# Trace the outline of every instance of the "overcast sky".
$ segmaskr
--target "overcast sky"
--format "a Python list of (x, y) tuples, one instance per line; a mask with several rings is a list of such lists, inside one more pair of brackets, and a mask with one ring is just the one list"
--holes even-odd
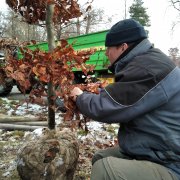
[[(179, 36), (180, 28), (180, 24), (176, 26), (175, 30), (173, 33), (171, 29), (173, 22), (179, 19), (180, 21), (180, 15), (178, 18), (178, 13), (175, 9), (170, 6), (169, 1), (170, 0), (143, 0), (145, 8), (149, 8), (147, 10), (148, 15), (150, 16), (151, 26), (148, 30), (149, 30), (149, 38), (151, 42), (155, 44), (155, 47), (159, 48), (167, 54), (168, 54), (169, 47), (170, 48), (178, 47), (180, 51), (180, 40)], [(106, 16), (111, 16), (112, 18), (112, 25), (118, 21), (124, 19), (125, 15), (125, 0), (112, 0), (108, 1), (100, 0), (94, 0), (93, 5), (96, 8), (103, 8)], [(127, 4), (126, 8), (127, 14), (127, 18), (129, 17), (128, 12), (129, 6), (132, 4), (133, 0), (126, 0)], [(6, 9), (5, 0), (0, 0), (1, 10), (2, 11)], [(87, 1), (85, 0), (79, 0), (80, 3), (85, 2)]]
[[(144, 4), (143, 5), (147, 10), (147, 14), (150, 16), (151, 26), (152, 27), (148, 28), (149, 32), (149, 38), (152, 43), (154, 43), (155, 47), (159, 48), (167, 54), (168, 54), (169, 47), (170, 48), (178, 47), (180, 51), (180, 34), (179, 36), (180, 28), (180, 24), (176, 26), (175, 31), (173, 32), (171, 31), (173, 22), (179, 19), (180, 21), (180, 14), (178, 18), (178, 12), (174, 8), (170, 6), (169, 1), (170, 0), (143, 0)], [(94, 0), (94, 5), (100, 7), (102, 7), (105, 11), (107, 13), (113, 17), (113, 21), (112, 25), (116, 22), (122, 19), (124, 19), (125, 15), (125, 0), (114, 0), (106, 1), (98, 0)], [(128, 12), (130, 4), (131, 6), (133, 1), (134, 0), (126, 0), (127, 3), (126, 10)], [(130, 16), (127, 12), (127, 18)]]

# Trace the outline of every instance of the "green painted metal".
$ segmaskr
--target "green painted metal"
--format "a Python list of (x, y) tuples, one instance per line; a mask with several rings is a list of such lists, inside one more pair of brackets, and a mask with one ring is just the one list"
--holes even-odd
[(94, 54), (90, 56), (90, 58), (86, 63), (88, 64), (95, 65), (95, 70), (107, 70), (107, 69), (109, 62), (106, 56), (105, 55), (105, 48), (104, 44), (107, 31), (106, 29), (106, 31), (102, 31), (94, 33), (92, 33), (75, 37), (70, 38), (68, 39), (68, 43), (72, 44), (73, 48), (78, 51), (79, 50), (84, 50), (92, 48), (96, 48), (97, 49), (95, 53)]
[[(105, 55), (105, 48), (104, 43), (107, 31), (107, 30), (103, 31), (78, 36), (69, 38), (67, 40), (69, 44), (72, 44), (73, 48), (78, 51), (79, 50), (86, 50), (92, 48), (96, 48), (97, 50), (94, 54), (90, 56), (90, 58), (86, 63), (88, 64), (95, 65), (95, 70), (101, 71), (102, 70), (107, 70), (107, 68), (109, 64), (109, 62), (106, 56)], [(34, 50), (37, 48), (38, 48), (44, 51), (48, 51), (48, 46), (47, 42), (43, 42), (35, 45), (30, 45), (27, 47), (33, 50)], [(22, 57), (19, 53), (19, 58), (23, 58)], [(73, 70), (76, 71), (78, 70)]]

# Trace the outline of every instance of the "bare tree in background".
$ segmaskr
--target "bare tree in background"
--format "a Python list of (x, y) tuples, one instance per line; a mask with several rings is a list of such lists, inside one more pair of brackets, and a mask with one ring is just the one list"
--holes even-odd
[(46, 41), (46, 36), (45, 27), (43, 27), (35, 25), (30, 25), (23, 21), (22, 17), (16, 14), (11, 10), (6, 11), (8, 12), (0, 12), (0, 36), (6, 38), (14, 38), (16, 37), (20, 42), (25, 41), (34, 40), (42, 42), (42, 41)]
[[(104, 10), (102, 9), (97, 9), (93, 7), (88, 9), (87, 11), (83, 5), (81, 8), (84, 15), (81, 17), (72, 19), (68, 23), (61, 25), (63, 24), (56, 24), (55, 29), (55, 33), (56, 39), (66, 38), (83, 34), (85, 34), (102, 30), (109, 28), (109, 25), (111, 21), (111, 17), (108, 17), (104, 15)], [(16, 14), (11, 10), (9, 10), (5, 13), (0, 12), (0, 36), (12, 38), (16, 36), (19, 41), (24, 41), (35, 40), (38, 42), (47, 41), (46, 37), (45, 22), (44, 22), (39, 25), (32, 25), (28, 24), (24, 21), (20, 15)]]
[[(178, 13), (180, 13), (180, 5), (180, 1), (178, 0), (170, 0), (170, 2), (173, 7)], [(180, 23), (180, 19), (176, 19), (174, 23), (173, 21), (172, 30), (173, 31), (174, 31), (177, 24), (178, 25)], [(179, 14), (179, 18), (180, 16), (180, 14)]]
[(101, 25), (99, 24), (104, 24), (106, 23), (104, 19), (103, 20), (104, 10), (102, 9), (90, 9), (87, 13), (87, 14), (84, 20), (86, 20), (83, 23), (83, 24), (85, 28), (85, 34), (88, 34), (89, 32), (96, 31), (97, 26)]
[(175, 64), (180, 67), (180, 57), (179, 50), (176, 46), (175, 48), (171, 48), (168, 50), (169, 54), (170, 57)]
[(0, 13), (0, 37), (4, 37), (4, 33), (5, 35), (7, 25), (5, 19), (5, 14), (1, 12)]
[(108, 17), (103, 14), (105, 14), (103, 9), (97, 8), (92, 6), (92, 2), (86, 2), (85, 4), (81, 5), (80, 9), (81, 7), (82, 16), (71, 20), (66, 24), (64, 24), (56, 25), (55, 29), (56, 33), (56, 38), (58, 39), (71, 37), (76, 36), (83, 34), (87, 34), (89, 33), (107, 29), (107, 27), (109, 28), (111, 20), (112, 21), (111, 17)]
[(176, 10), (180, 12), (180, 1), (178, 0), (170, 0), (170, 1), (172, 5)]
[(56, 34), (57, 39), (60, 39), (61, 37), (66, 38), (76, 36), (83, 34), (87, 34), (89, 33), (98, 31), (106, 29), (106, 26), (111, 22), (111, 18), (109, 17), (104, 16), (104, 10), (102, 9), (97, 9), (92, 7), (88, 9), (86, 9), (83, 7), (81, 7), (81, 11), (83, 12), (83, 16), (72, 20), (67, 24), (60, 25), (56, 25)]

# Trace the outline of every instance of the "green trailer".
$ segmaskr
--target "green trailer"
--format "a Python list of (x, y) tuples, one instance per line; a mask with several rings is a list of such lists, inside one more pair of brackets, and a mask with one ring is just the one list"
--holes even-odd
[[(94, 75), (96, 79), (101, 79), (99, 80), (105, 79), (109, 81), (111, 83), (113, 82), (113, 78), (112, 74), (108, 71), (109, 61), (107, 57), (105, 55), (105, 48), (104, 44), (107, 31), (106, 29), (106, 31), (102, 31), (94, 33), (92, 33), (75, 37), (69, 38), (68, 41), (71, 44), (73, 44), (73, 48), (76, 50), (84, 50), (92, 48), (96, 48), (97, 50), (94, 54), (90, 56), (90, 59), (85, 63), (90, 64), (95, 66)], [(83, 76), (82, 72), (77, 70), (74, 70), (74, 72), (76, 79), (81, 80)]]
[[(74, 37), (68, 38), (67, 40), (69, 44), (72, 44), (73, 48), (78, 51), (79, 50), (86, 50), (92, 48), (96, 48), (97, 50), (94, 54), (90, 56), (90, 59), (85, 63), (90, 64), (95, 66), (95, 69), (92, 75), (93, 79), (98, 80), (96, 79), (102, 80), (106, 80), (110, 83), (114, 82), (113, 75), (108, 71), (109, 61), (105, 55), (105, 48), (104, 43), (107, 31), (107, 30), (103, 31), (102, 31)], [(5, 96), (9, 94), (14, 85), (17, 85), (17, 87), (19, 87), (18, 85), (14, 79), (12, 79), (8, 78), (3, 68), (0, 68), (0, 96)], [(83, 83), (86, 77), (84, 75), (81, 70), (75, 69), (73, 70), (75, 77), (75, 81), (78, 83)], [(48, 51), (48, 44), (47, 42), (43, 42), (35, 45), (31, 45), (27, 46), (32, 50), (34, 50), (38, 48), (45, 51)], [(5, 56), (1, 54), (1, 56), (0, 61), (4, 63), (5, 61)], [(19, 51), (17, 54), (18, 55), (18, 59), (22, 58), (22, 53), (21, 55)]]
[[(108, 71), (109, 61), (107, 57), (105, 55), (105, 48), (104, 43), (107, 31), (106, 29), (105, 31), (103, 31), (87, 34), (69, 38), (67, 40), (69, 44), (72, 44), (73, 48), (78, 51), (79, 50), (87, 50), (91, 48), (96, 48), (97, 50), (94, 54), (90, 56), (90, 59), (85, 63), (90, 64), (95, 66), (95, 71), (94, 69), (93, 75), (95, 79), (100, 79), (100, 80), (104, 79), (110, 82), (111, 83), (113, 82), (113, 78), (112, 74)], [(40, 50), (48, 51), (48, 46), (47, 42), (42, 42), (44, 43), (41, 43), (33, 45), (30, 45), (27, 47), (33, 50), (34, 50), (37, 48), (42, 49)], [(74, 69), (75, 79), (77, 83), (81, 83), (83, 82), (85, 77), (81, 71), (77, 69)], [(21, 58), (21, 56), (18, 57)]]
[[(68, 38), (67, 40), (69, 44), (72, 44), (73, 48), (78, 51), (79, 50), (86, 50), (92, 48), (96, 48), (97, 50), (94, 54), (90, 56), (90, 59), (85, 63), (90, 64), (95, 66), (95, 69), (92, 75), (93, 79), (98, 80), (96, 79), (102, 80), (106, 80), (110, 83), (114, 82), (113, 75), (108, 71), (109, 61), (108, 59), (105, 55), (105, 48), (104, 43), (107, 31), (107, 30), (103, 31), (102, 31), (74, 37)], [(0, 96), (5, 96), (9, 94), (14, 85), (17, 85), (17, 87), (19, 87), (18, 85), (14, 79), (8, 78), (3, 68), (0, 68)], [(73, 70), (75, 77), (75, 81), (78, 83), (83, 83), (86, 77), (84, 75), (81, 70), (77, 69)], [(38, 48), (45, 51), (48, 51), (48, 44), (47, 42), (43, 42), (35, 45), (31, 45), (27, 46), (32, 50), (34, 50)], [(3, 64), (5, 60), (4, 54), (0, 59)], [(20, 52), (17, 53), (18, 59), (22, 58), (22, 54), (20, 54)]]

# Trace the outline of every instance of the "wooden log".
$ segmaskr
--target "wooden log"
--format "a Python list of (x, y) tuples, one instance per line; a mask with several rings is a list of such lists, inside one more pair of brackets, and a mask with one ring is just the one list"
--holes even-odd
[(48, 125), (47, 121), (37, 121), (33, 122), (14, 122), (10, 124), (14, 124), (17, 125), (15, 124), (25, 125), (38, 126), (47, 126)]
[(11, 130), (31, 130), (29, 131), (34, 130), (38, 128), (45, 128), (45, 126), (35, 126), (21, 125), (8, 124), (4, 123), (0, 123), (0, 129)]
[(48, 120), (46, 118), (42, 117), (40, 117), (36, 116), (38, 117), (31, 116), (33, 117), (23, 116), (9, 116), (0, 114), (0, 123), (13, 122), (24, 122), (39, 121), (43, 121)]

